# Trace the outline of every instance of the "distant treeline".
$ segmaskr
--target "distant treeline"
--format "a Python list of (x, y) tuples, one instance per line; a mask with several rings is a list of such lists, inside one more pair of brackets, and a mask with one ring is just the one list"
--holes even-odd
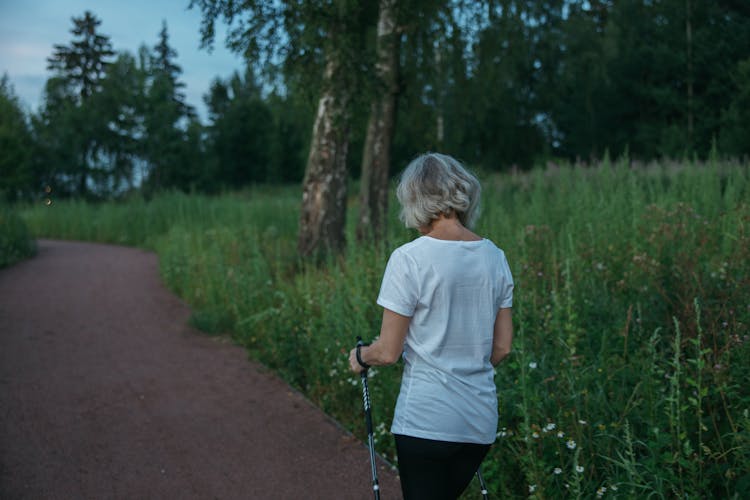
[[(390, 168), (393, 174), (419, 151), (440, 150), (460, 158), (475, 168), (496, 171), (556, 158), (588, 161), (609, 154), (641, 159), (706, 157), (712, 149), (725, 156), (746, 157), (750, 150), (750, 3), (743, 1), (652, 0), (524, 1), (401, 0), (388, 2), (396, 10), (397, 59), (396, 108), (392, 133)], [(0, 84), (0, 193), (9, 200), (42, 196), (46, 188), (58, 196), (112, 197), (138, 189), (147, 192), (172, 189), (212, 192), (255, 183), (299, 183), (304, 175), (318, 100), (324, 91), (326, 60), (310, 33), (330, 40), (340, 27), (338, 61), (345, 61), (348, 77), (339, 80), (350, 88), (345, 125), (349, 129), (346, 161), (351, 178), (359, 177), (373, 97), (382, 91), (379, 77), (378, 2), (342, 2), (339, 28), (311, 1), (293, 11), (295, 2), (277, 2), (271, 19), (243, 45), (233, 47), (246, 55), (247, 66), (227, 79), (216, 79), (203, 97), (209, 110), (204, 124), (184, 96), (178, 55), (170, 45), (166, 21), (151, 46), (144, 45), (136, 54), (114, 51), (108, 37), (97, 30), (101, 22), (91, 11), (73, 19), (72, 40), (53, 46), (47, 63), (50, 71), (41, 108), (29, 114), (21, 105), (6, 76)], [(204, 24), (213, 1), (191, 2), (204, 9)], [(274, 47), (274, 54), (261, 57), (263, 47)]]

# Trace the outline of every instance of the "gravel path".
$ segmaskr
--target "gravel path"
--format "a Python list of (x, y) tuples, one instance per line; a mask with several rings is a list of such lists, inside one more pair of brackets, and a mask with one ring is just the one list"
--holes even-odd
[[(247, 358), (245, 351), (222, 338), (210, 338), (188, 327), (189, 309), (161, 285), (156, 255), (136, 249), (76, 242), (40, 241), (37, 257), (0, 271), (0, 498), (5, 499), (240, 499), (372, 499), (368, 449), (277, 377)], [(379, 473), (383, 498), (401, 498), (396, 474), (381, 463)]]

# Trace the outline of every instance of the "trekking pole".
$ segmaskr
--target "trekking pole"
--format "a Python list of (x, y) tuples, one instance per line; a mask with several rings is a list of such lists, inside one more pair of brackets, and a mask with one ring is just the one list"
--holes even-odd
[[(380, 500), (380, 494), (376, 466), (372, 420), (370, 398), (367, 380), (367, 368), (360, 373), (362, 384), (364, 409), (368, 439), (372, 477), (372, 486), (375, 500)], [(357, 347), (360, 348), (365, 345), (360, 336), (357, 336)]]
[(476, 474), (480, 484), (482, 496), (484, 500), (488, 500), (489, 499), (487, 487), (481, 474), (481, 467), (479, 467), (476, 472)]

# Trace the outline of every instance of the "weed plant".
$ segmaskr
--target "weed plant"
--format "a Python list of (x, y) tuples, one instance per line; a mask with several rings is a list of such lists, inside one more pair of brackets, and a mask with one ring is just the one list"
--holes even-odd
[[(750, 273), (750, 189), (748, 166), (720, 162), (635, 165), (626, 159), (591, 166), (551, 164), (528, 173), (484, 176), (483, 213), (477, 230), (506, 251), (515, 278), (513, 354), (496, 370), (500, 415), (497, 440), (482, 468), (495, 498), (747, 498), (750, 494)], [(317, 266), (300, 262), (294, 251), (299, 190), (284, 189), (210, 198), (173, 194), (119, 204), (91, 205), (75, 202), (26, 209), (24, 216), (37, 235), (141, 245), (158, 251), (165, 281), (194, 308), (193, 324), (209, 332), (229, 332), (257, 359), (273, 369), (361, 438), (365, 435), (358, 378), (349, 373), (347, 355), (357, 336), (376, 337), (382, 312), (375, 301), (389, 252), (417, 235), (399, 226), (394, 200), (388, 241), (357, 244), (351, 223), (346, 253)], [(395, 462), (395, 452), (389, 428), (400, 379), (400, 365), (370, 370), (377, 449)]]

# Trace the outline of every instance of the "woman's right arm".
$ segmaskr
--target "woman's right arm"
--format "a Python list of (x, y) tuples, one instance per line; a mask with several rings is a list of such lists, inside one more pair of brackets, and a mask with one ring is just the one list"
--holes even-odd
[(512, 308), (500, 308), (497, 314), (494, 326), (493, 337), (492, 352), (490, 360), (493, 366), (496, 366), (510, 354), (513, 335), (512, 312)]

